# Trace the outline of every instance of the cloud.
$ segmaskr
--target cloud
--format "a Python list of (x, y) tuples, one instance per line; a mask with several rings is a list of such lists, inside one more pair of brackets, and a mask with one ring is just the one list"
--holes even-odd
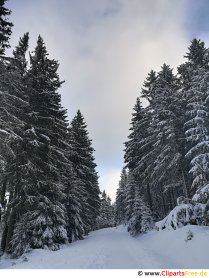
[[(79, 107), (82, 111), (87, 122), (96, 152), (96, 160), (100, 174), (104, 175), (101, 179), (102, 187), (105, 187), (104, 182), (108, 181), (109, 174), (113, 180), (113, 173), (118, 179), (118, 173), (123, 163), (123, 143), (127, 138), (132, 109), (136, 98), (140, 93), (140, 89), (147, 74), (152, 69), (159, 70), (164, 61), (174, 67), (181, 63), (188, 43), (184, 30), (184, 11), (183, 7), (184, 1), (150, 0), (139, 1), (119, 0), (79, 0), (75, 1), (69, 0), (20, 0), (11, 4), (15, 26), (12, 44), (16, 44), (19, 36), (28, 30), (31, 34), (32, 40), (31, 45), (33, 46), (39, 33), (43, 35), (48, 49), (51, 55), (60, 61), (60, 76), (67, 81), (63, 86), (62, 93), (64, 106), (69, 109), (69, 115), (71, 119)], [(111, 185), (107, 185), (107, 193), (112, 192)]]
[(111, 198), (114, 203), (116, 195), (116, 190), (118, 187), (118, 183), (120, 178), (121, 170), (120, 168), (115, 168), (110, 170), (100, 177), (102, 178), (99, 179), (100, 187), (101, 191), (105, 190), (106, 192)]
[(209, 6), (209, 2), (206, 0), (199, 1), (191, 0), (186, 0), (185, 5), (185, 27), (188, 33), (188, 34), (191, 39), (194, 37), (199, 37), (197, 38), (204, 36), (204, 34), (209, 33), (209, 22), (208, 18)]

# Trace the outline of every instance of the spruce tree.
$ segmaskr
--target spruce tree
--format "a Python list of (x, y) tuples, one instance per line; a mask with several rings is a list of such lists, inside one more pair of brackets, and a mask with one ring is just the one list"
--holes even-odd
[[(179, 101), (176, 93), (178, 90), (176, 79), (171, 70), (170, 67), (164, 64), (161, 71), (157, 75), (155, 83), (152, 87), (152, 101), (149, 108), (151, 114), (152, 122), (149, 131), (151, 137), (152, 146), (145, 159), (151, 162), (149, 163), (147, 170), (149, 172), (148, 177), (150, 184), (153, 188), (152, 191), (155, 197), (154, 204), (155, 210), (160, 212), (160, 217), (165, 216), (167, 212), (175, 206), (176, 198), (179, 193), (184, 191), (184, 183), (181, 174), (181, 160), (182, 156), (179, 141), (179, 130), (181, 127), (178, 119), (179, 107)], [(161, 199), (160, 208), (158, 205), (158, 201), (156, 197)]]
[(125, 151), (124, 160), (130, 172), (133, 177), (140, 185), (141, 189), (144, 193), (145, 197), (149, 203), (150, 206), (152, 206), (152, 198), (150, 188), (150, 182), (147, 178), (149, 177), (149, 168), (153, 160), (150, 155), (150, 162), (148, 155), (152, 147), (153, 141), (154, 143), (155, 138), (150, 132), (150, 124), (151, 120), (150, 115), (151, 115), (148, 109), (142, 107), (141, 100), (137, 97), (136, 103), (134, 107), (134, 111), (132, 115), (132, 119), (130, 131), (132, 131), (128, 137), (129, 141), (125, 142), (125, 147), (126, 145)]
[[(25, 133), (32, 137), (26, 141), (34, 147), (26, 151), (28, 157), (30, 155), (28, 176), (29, 182), (27, 186), (23, 188), (21, 193), (26, 207), (21, 212), (18, 223), (16, 223), (14, 232), (11, 243), (11, 251), (14, 256), (18, 256), (29, 248), (48, 248), (52, 250), (58, 249), (61, 244), (67, 242), (66, 219), (66, 209), (63, 201), (65, 198), (66, 167), (70, 170), (71, 165), (68, 159), (65, 155), (65, 149), (67, 145), (67, 131), (66, 112), (60, 105), (61, 97), (57, 91), (62, 84), (57, 73), (58, 65), (57, 61), (48, 59), (48, 54), (43, 39), (39, 36), (34, 53), (30, 57), (30, 67), (28, 72), (26, 81), (30, 107), (31, 111), (29, 126)], [(33, 148), (37, 149), (32, 152)]]
[(125, 197), (125, 223), (128, 223), (132, 215), (133, 211), (134, 202), (135, 192), (136, 182), (132, 173), (130, 171), (128, 175), (127, 183), (124, 189)]
[[(2, 70), (2, 76), (4, 76), (0, 85), (4, 96), (4, 111), (2, 108), (2, 129), (8, 134), (10, 139), (2, 144), (6, 147), (4, 168), (2, 170), (2, 174), (1, 178), (2, 182), (1, 195), (1, 203), (5, 213), (3, 227), (3, 233), (1, 245), (1, 248), (4, 253), (8, 251), (14, 228), (15, 223), (18, 217), (18, 212), (21, 208), (20, 203), (20, 194), (21, 188), (24, 178), (27, 162), (24, 157), (25, 153), (24, 147), (26, 143), (25, 139), (26, 121), (29, 116), (29, 107), (28, 98), (25, 93), (26, 86), (24, 84), (24, 80), (23, 76), (26, 72), (26, 62), (25, 56), (28, 45), (28, 34), (23, 37), (25, 37), (25, 46), (21, 56), (17, 57), (15, 50), (12, 57), (8, 60), (6, 68)], [(9, 201), (6, 207), (6, 192), (9, 192)], [(4, 119), (3, 113), (6, 113), (10, 117)], [(20, 64), (24, 61), (25, 67), (20, 68)], [(21, 49), (23, 46), (19, 44), (16, 49)], [(18, 63), (14, 67), (14, 59)]]
[(26, 75), (27, 69), (27, 62), (26, 55), (29, 45), (29, 34), (27, 31), (20, 39), (18, 46), (17, 45), (14, 51), (13, 49), (13, 57), (10, 58), (10, 67), (14, 68), (12, 69), (18, 71), (19, 74), (23, 76)]
[(105, 191), (102, 192), (101, 201), (100, 212), (96, 222), (97, 229), (112, 227), (114, 224), (114, 213), (113, 206), (112, 206), (110, 197), (108, 196), (107, 195)]
[(149, 208), (144, 201), (140, 193), (140, 191), (138, 187), (136, 187), (135, 194), (133, 209), (132, 215), (130, 221), (129, 219), (128, 228), (129, 233), (133, 236), (135, 236), (141, 233), (143, 233), (152, 229), (153, 227), (153, 221), (151, 212)]
[(126, 205), (126, 200), (125, 189), (127, 184), (128, 178), (127, 170), (124, 168), (123, 167), (121, 174), (120, 180), (119, 182), (119, 186), (116, 193), (115, 211), (115, 221), (116, 225), (120, 225), (125, 223), (126, 213), (126, 209), (125, 211)]
[(5, 50), (10, 47), (9, 41), (12, 31), (13, 23), (12, 23), (8, 21), (8, 17), (11, 13), (11, 11), (5, 7), (6, 0), (0, 0), (0, 27), (1, 25), (0, 32), (0, 57), (4, 56), (5, 54)]
[(207, 52), (203, 41), (193, 39), (188, 49), (189, 50), (186, 56), (187, 62), (183, 64), (179, 67), (180, 80), (182, 81), (182, 93), (186, 101), (185, 110), (184, 128), (186, 141), (186, 152), (185, 156), (190, 164), (190, 170), (189, 170), (192, 187), (190, 190), (191, 194), (200, 189), (209, 182), (208, 170), (209, 168), (209, 145), (208, 140), (209, 136), (208, 121), (208, 69)]
[(94, 150), (92, 147), (92, 143), (89, 137), (86, 124), (83, 116), (79, 109), (77, 113), (73, 119), (71, 123), (70, 130), (72, 154), (71, 160), (73, 165), (73, 169), (76, 175), (76, 178), (79, 185), (79, 189), (78, 190), (81, 197), (82, 205), (82, 221), (85, 225), (85, 234), (96, 228), (96, 218), (98, 215), (100, 204), (99, 194), (100, 192), (98, 184), (98, 176), (96, 170), (96, 165), (93, 154)]

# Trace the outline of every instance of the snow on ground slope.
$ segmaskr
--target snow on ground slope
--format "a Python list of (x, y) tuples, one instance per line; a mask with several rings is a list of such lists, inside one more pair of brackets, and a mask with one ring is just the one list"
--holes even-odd
[[(164, 230), (159, 232), (153, 231), (135, 238), (131, 237), (126, 231), (126, 227), (111, 228), (103, 229), (93, 232), (84, 240), (75, 242), (69, 245), (65, 246), (60, 250), (55, 252), (47, 250), (35, 250), (26, 254), (21, 258), (17, 260), (4, 259), (0, 260), (0, 268), (63, 268), (65, 269), (70, 268), (81, 269), (85, 268), (92, 269), (114, 268), (125, 269), (136, 268), (134, 269), (153, 268), (209, 268), (209, 227), (187, 226), (174, 231), (170, 231)], [(193, 239), (186, 242), (187, 234), (188, 229), (192, 231), (194, 235)]]

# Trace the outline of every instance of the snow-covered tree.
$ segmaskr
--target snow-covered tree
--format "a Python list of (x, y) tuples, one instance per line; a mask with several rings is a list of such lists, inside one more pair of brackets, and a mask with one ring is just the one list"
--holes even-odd
[[(28, 97), (25, 92), (26, 88), (23, 75), (26, 73), (26, 66), (20, 68), (21, 62), (26, 61), (25, 56), (28, 45), (28, 34), (23, 36), (24, 46), (19, 44), (13, 53), (13, 57), (9, 58), (4, 69), (2, 67), (2, 78), (0, 84), (2, 95), (1, 123), (1, 127), (4, 132), (7, 133), (7, 137), (3, 136), (1, 137), (0, 142), (1, 148), (5, 148), (5, 152), (1, 152), (5, 160), (4, 167), (0, 170), (2, 171), (1, 180), (2, 187), (1, 188), (1, 199), (0, 201), (5, 212), (3, 227), (3, 233), (1, 245), (2, 250), (5, 251), (9, 248), (9, 244), (13, 233), (15, 221), (17, 220), (17, 213), (19, 209), (17, 205), (19, 202), (21, 187), (24, 180), (23, 176), (25, 175), (25, 166), (26, 162), (25, 157), (24, 147), (26, 143), (25, 138), (25, 132), (29, 115), (29, 102)], [(9, 201), (6, 208), (6, 192), (9, 192)], [(22, 51), (21, 57), (16, 55), (18, 49)], [(17, 63), (15, 66), (14, 59)]]
[(138, 97), (134, 109), (134, 113), (132, 114), (131, 129), (130, 127), (131, 132), (128, 137), (129, 141), (125, 142), (126, 149), (125, 147), (125, 152), (124, 159), (127, 167), (136, 181), (137, 181), (140, 186), (147, 201), (152, 208), (152, 198), (150, 188), (149, 171), (153, 158), (151, 160), (151, 155), (149, 156), (151, 149), (155, 139), (154, 135), (150, 133), (151, 115), (147, 108), (142, 107), (141, 101)]
[(137, 184), (133, 175), (130, 171), (128, 175), (127, 183), (124, 189), (125, 197), (125, 223), (129, 223), (128, 222), (132, 216), (134, 204), (135, 193), (135, 189), (137, 185)]
[(91, 230), (96, 228), (96, 217), (98, 216), (100, 204), (100, 200), (99, 196), (100, 192), (98, 184), (98, 176), (96, 170), (96, 165), (95, 160), (93, 155), (94, 151), (92, 147), (92, 142), (89, 138), (87, 127), (83, 116), (79, 109), (77, 113), (73, 119), (70, 126), (69, 132), (71, 137), (71, 141), (72, 155), (71, 159), (73, 166), (74, 171), (76, 175), (77, 182), (79, 185), (78, 189), (80, 196), (80, 200), (82, 208), (82, 215), (81, 213), (82, 220), (85, 225), (85, 233), (87, 233)]
[(128, 177), (127, 170), (124, 168), (123, 167), (121, 174), (120, 180), (119, 182), (119, 186), (116, 193), (115, 211), (115, 221), (116, 225), (124, 224), (126, 215), (125, 217), (126, 199), (125, 190), (127, 183)]
[(9, 41), (12, 31), (13, 23), (12, 23), (8, 21), (8, 17), (11, 13), (11, 11), (5, 7), (6, 1), (8, 0), (0, 0), (0, 27), (1, 25), (0, 34), (0, 56), (4, 56), (5, 52), (6, 49), (10, 47)]
[(114, 225), (114, 209), (111, 203), (111, 200), (109, 196), (108, 197), (105, 191), (103, 191), (101, 197), (101, 203), (99, 216), (97, 217), (96, 224), (97, 229), (105, 228), (109, 227), (113, 227)]
[(144, 201), (141, 195), (140, 196), (140, 191), (138, 187), (136, 187), (135, 192), (135, 193), (132, 216), (131, 217), (128, 224), (128, 229), (129, 233), (133, 236), (135, 236), (141, 233), (143, 233), (153, 228), (153, 221), (150, 209), (149, 208)]
[(186, 145), (186, 157), (190, 163), (191, 166), (189, 172), (191, 174), (190, 178), (192, 182), (192, 187), (191, 191), (194, 192), (198, 189), (205, 186), (209, 180), (208, 172), (209, 162), (209, 147), (208, 111), (208, 100), (209, 82), (207, 52), (203, 41), (194, 39), (189, 47), (189, 50), (186, 56), (187, 62), (179, 67), (180, 79), (182, 82), (182, 94), (184, 97), (186, 103), (185, 108), (185, 115), (186, 115), (184, 124), (185, 136), (187, 142)]
[(30, 58), (31, 65), (27, 75), (27, 91), (29, 95), (29, 101), (31, 112), (29, 124), (25, 132), (29, 137), (26, 143), (29, 143), (35, 151), (31, 152), (30, 148), (25, 149), (27, 153), (24, 157), (26, 160), (25, 166), (27, 170), (20, 188), (19, 197), (17, 200), (17, 206), (21, 207), (22, 202), (24, 201), (24, 206), (18, 213), (11, 242), (11, 252), (14, 256), (18, 256), (23, 252), (29, 248), (48, 248), (52, 250), (58, 249), (60, 244), (67, 242), (66, 219), (66, 211), (63, 202), (65, 198), (64, 189), (64, 179), (62, 174), (66, 172), (66, 165), (70, 168), (71, 165), (64, 154), (67, 136), (67, 132), (66, 111), (61, 107), (60, 100), (60, 96), (57, 92), (62, 83), (59, 79), (57, 72), (58, 64), (55, 60), (50, 60), (42, 38), (39, 36), (35, 50), (33, 54)]

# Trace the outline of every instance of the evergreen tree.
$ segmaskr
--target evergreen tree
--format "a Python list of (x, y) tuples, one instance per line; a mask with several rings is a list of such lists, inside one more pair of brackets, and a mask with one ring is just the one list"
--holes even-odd
[[(19, 201), (22, 181), (24, 179), (26, 164), (24, 147), (26, 143), (25, 138), (26, 134), (24, 133), (26, 129), (26, 119), (28, 119), (30, 109), (29, 108), (28, 98), (25, 93), (26, 86), (24, 84), (23, 71), (26, 72), (26, 68), (20, 67), (21, 61), (26, 61), (25, 56), (28, 45), (28, 33), (25, 37), (25, 42), (26, 44), (22, 53), (21, 58), (16, 56), (16, 52), (14, 50), (14, 56), (8, 60), (7, 67), (2, 68), (2, 81), (0, 85), (4, 102), (2, 102), (1, 119), (2, 129), (7, 135), (6, 145), (4, 141), (4, 135), (1, 139), (1, 147), (5, 147), (4, 166), (2, 170), (1, 180), (2, 184), (1, 191), (1, 199), (0, 201), (5, 212), (4, 219), (2, 242), (1, 245), (2, 251), (8, 251), (9, 245), (13, 231), (15, 222), (17, 219), (17, 212), (20, 208)], [(9, 201), (6, 208), (6, 192), (9, 192)], [(14, 67), (14, 59), (19, 63)], [(18, 45), (16, 49), (21, 49), (22, 45)], [(4, 117), (5, 114), (9, 117)]]
[(126, 165), (136, 181), (140, 184), (141, 190), (145, 196), (151, 207), (152, 205), (152, 198), (150, 190), (150, 181), (147, 180), (148, 176), (149, 168), (153, 160), (150, 155), (150, 162), (148, 159), (148, 155), (151, 149), (155, 139), (151, 133), (150, 135), (150, 126), (151, 120), (150, 115), (151, 115), (147, 108), (143, 108), (141, 102), (139, 98), (137, 98), (135, 107), (134, 108), (134, 113), (132, 114), (131, 131), (130, 135), (128, 137), (129, 141), (125, 143), (126, 148), (125, 149), (124, 162), (125, 160)]
[(111, 204), (111, 200), (109, 196), (108, 197), (105, 191), (102, 192), (101, 201), (100, 212), (98, 217), (97, 218), (97, 225), (96, 223), (97, 229), (105, 228), (114, 226), (114, 212), (113, 207)]
[(29, 34), (27, 31), (20, 39), (18, 46), (17, 45), (14, 51), (13, 49), (13, 56), (14, 57), (10, 58), (10, 65), (13, 69), (14, 70), (18, 71), (19, 74), (23, 76), (24, 75), (26, 75), (27, 65), (26, 53), (27, 53), (29, 41)]
[(66, 194), (66, 201), (67, 225), (67, 231), (69, 243), (76, 240), (82, 239), (85, 234), (86, 230), (86, 225), (83, 218), (83, 210), (84, 204), (86, 200), (86, 194), (85, 189), (82, 182), (77, 175), (74, 164), (77, 160), (78, 154), (74, 148), (75, 142), (73, 136), (71, 127), (69, 127), (68, 138), (68, 147), (69, 159), (72, 163), (72, 169), (73, 175), (68, 181), (65, 192)]
[(128, 225), (128, 229), (129, 233), (133, 236), (136, 236), (137, 234), (145, 232), (152, 229), (153, 225), (153, 221), (149, 207), (147, 206), (143, 200), (143, 199), (140, 194), (140, 191), (138, 187), (136, 187), (134, 202), (133, 211), (131, 218)]
[(132, 115), (131, 127), (130, 130), (131, 132), (128, 137), (129, 141), (125, 142), (125, 151), (124, 160), (129, 170), (132, 171), (136, 168), (138, 162), (142, 154), (140, 151), (140, 145), (141, 141), (145, 139), (146, 127), (148, 123), (145, 110), (142, 106), (140, 99), (141, 98), (137, 98), (136, 103), (133, 109), (134, 111)]
[(0, 27), (1, 25), (0, 32), (0, 56), (4, 56), (5, 52), (6, 49), (10, 47), (9, 42), (10, 37), (12, 32), (13, 23), (12, 23), (8, 21), (8, 17), (11, 13), (11, 11), (5, 7), (6, 0), (0, 0)]
[(121, 177), (119, 182), (119, 186), (116, 193), (115, 213), (115, 221), (116, 225), (124, 224), (125, 222), (125, 216), (126, 200), (125, 190), (127, 183), (128, 176), (127, 172), (125, 168), (123, 168), (121, 173)]
[(92, 147), (92, 143), (88, 135), (87, 126), (84, 120), (84, 118), (79, 109), (77, 113), (73, 119), (70, 126), (72, 154), (71, 160), (73, 164), (73, 168), (76, 174), (76, 178), (79, 185), (79, 194), (81, 195), (82, 207), (82, 220), (85, 225), (85, 232), (87, 233), (96, 227), (96, 218), (98, 215), (100, 204), (99, 194), (100, 192), (98, 184), (98, 176), (96, 170), (96, 165), (93, 154), (94, 150)]
[(189, 176), (192, 181), (192, 188), (189, 190), (193, 193), (197, 190), (202, 188), (204, 185), (208, 184), (209, 178), (208, 174), (209, 164), (209, 145), (208, 140), (209, 136), (208, 121), (208, 102), (207, 104), (208, 96), (208, 66), (207, 51), (203, 42), (199, 40), (193, 39), (188, 49), (189, 50), (186, 56), (187, 62), (183, 64), (179, 67), (180, 80), (182, 81), (182, 91), (185, 101), (185, 116), (184, 126), (186, 142), (186, 157), (190, 163), (191, 166), (189, 172), (193, 176)]
[(151, 114), (152, 122), (149, 131), (152, 144), (150, 151), (141, 161), (148, 160), (150, 163), (146, 171), (149, 172), (148, 176), (148, 180), (153, 188), (152, 191), (154, 196), (162, 199), (161, 202), (160, 209), (157, 200), (155, 197), (153, 210), (154, 209), (160, 212), (160, 217), (165, 216), (167, 212), (175, 206), (176, 198), (179, 193), (184, 191), (184, 183), (181, 174), (181, 160), (182, 156), (179, 141), (179, 130), (181, 127), (178, 119), (179, 105), (179, 101), (176, 93), (178, 90), (176, 79), (174, 76), (170, 67), (164, 64), (161, 71), (157, 75), (155, 83), (152, 87), (152, 101), (149, 108)]
[[(0, 110), (0, 148), (1, 152), (0, 159), (0, 173), (4, 172), (5, 165), (7, 160), (7, 157), (12, 154), (10, 147), (10, 140), (13, 133), (12, 126), (13, 122), (17, 123), (17, 119), (15, 118), (13, 114), (15, 110), (13, 106), (15, 99), (13, 95), (13, 90), (11, 90), (12, 86), (14, 80), (13, 79), (7, 70), (7, 64), (5, 59), (1, 59), (0, 64), (0, 103), (1, 101)], [(0, 32), (0, 57), (4, 56), (5, 51), (9, 46), (9, 41), (12, 31), (11, 31), (13, 24), (9, 22), (8, 17), (12, 12), (5, 7), (6, 0), (0, 0), (0, 27), (1, 25)], [(5, 185), (1, 181), (0, 190), (0, 203), (3, 208), (5, 204)], [(16, 99), (16, 103), (19, 101)]]
[(134, 203), (135, 192), (136, 182), (132, 173), (130, 171), (128, 175), (127, 183), (124, 190), (125, 196), (125, 206), (126, 204), (125, 211), (125, 223), (129, 223), (128, 222), (132, 216), (133, 211)]
[(66, 173), (66, 166), (69, 172), (71, 165), (64, 153), (67, 145), (67, 131), (66, 112), (60, 105), (61, 98), (57, 91), (62, 84), (57, 73), (58, 63), (54, 60), (50, 60), (42, 38), (39, 36), (34, 54), (30, 56), (31, 65), (27, 75), (27, 87), (31, 111), (30, 123), (26, 132), (32, 137), (28, 140), (34, 147), (36, 151), (31, 153), (29, 148), (27, 156), (30, 156), (28, 173), (31, 172), (26, 178), (29, 182), (21, 191), (21, 200), (24, 200), (24, 207), (19, 216), (19, 221), (16, 223), (11, 243), (11, 251), (14, 256), (18, 256), (29, 248), (48, 248), (52, 250), (58, 249), (60, 244), (67, 242), (66, 219), (66, 210), (63, 201), (66, 197), (64, 193), (65, 189)]
[(144, 99), (148, 100), (149, 104), (152, 104), (152, 101), (154, 97), (153, 93), (154, 91), (155, 82), (157, 78), (156, 73), (155, 71), (151, 70), (146, 79), (144, 82), (141, 94), (141, 97), (146, 98)]

